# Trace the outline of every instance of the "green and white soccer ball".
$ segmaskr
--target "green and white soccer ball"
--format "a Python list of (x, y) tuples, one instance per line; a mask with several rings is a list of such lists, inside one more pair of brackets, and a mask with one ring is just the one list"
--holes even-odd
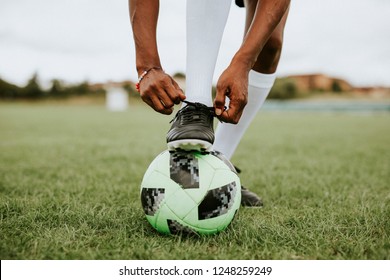
[(141, 187), (141, 203), (147, 219), (158, 232), (169, 234), (213, 234), (224, 230), (232, 221), (239, 208), (241, 200), (241, 187), (240, 180), (232, 164), (219, 152), (204, 153), (193, 151), (189, 152), (183, 151), (164, 151), (153, 160), (144, 175)]

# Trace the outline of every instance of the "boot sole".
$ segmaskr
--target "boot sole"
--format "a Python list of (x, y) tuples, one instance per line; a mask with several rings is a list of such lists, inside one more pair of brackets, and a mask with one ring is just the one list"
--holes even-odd
[(182, 150), (189, 151), (193, 150), (200, 151), (211, 151), (212, 149), (213, 144), (209, 142), (203, 140), (195, 139), (182, 139), (180, 140), (172, 141), (167, 143), (168, 149), (170, 151), (174, 151), (179, 149)]

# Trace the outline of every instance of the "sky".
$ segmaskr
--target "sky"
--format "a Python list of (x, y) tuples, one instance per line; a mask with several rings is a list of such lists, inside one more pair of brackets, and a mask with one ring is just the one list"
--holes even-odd
[[(35, 72), (43, 84), (49, 84), (52, 79), (58, 79), (71, 83), (84, 81), (97, 82), (136, 80), (134, 43), (129, 18), (127, 0), (0, 0), (0, 78), (23, 86)], [(277, 72), (279, 76), (314, 73), (321, 73), (345, 79), (356, 86), (390, 86), (390, 0), (293, 0), (286, 26), (282, 56)], [(185, 12), (186, 0), (161, 0), (158, 30), (158, 39), (159, 51), (163, 67), (167, 73), (185, 72), (186, 48)], [(235, 6), (233, 0), (225, 30), (214, 76), (215, 83), (241, 44), (245, 15), (245, 11)]]

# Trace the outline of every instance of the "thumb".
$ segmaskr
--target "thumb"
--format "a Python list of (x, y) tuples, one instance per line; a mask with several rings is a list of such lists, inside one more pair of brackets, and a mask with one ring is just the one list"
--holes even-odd
[(229, 90), (225, 87), (217, 86), (216, 96), (214, 100), (215, 114), (218, 116), (222, 115), (225, 109), (226, 94), (228, 91)]

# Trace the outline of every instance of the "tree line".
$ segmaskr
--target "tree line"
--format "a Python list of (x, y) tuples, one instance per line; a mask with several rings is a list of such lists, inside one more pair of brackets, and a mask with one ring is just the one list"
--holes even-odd
[[(76, 84), (67, 84), (62, 81), (57, 79), (53, 79), (49, 88), (43, 89), (39, 82), (38, 75), (34, 74), (28, 81), (25, 86), (21, 87), (8, 82), (0, 78), (0, 100), (34, 100), (54, 98), (61, 99), (76, 96), (82, 96), (87, 95), (92, 97), (95, 96), (104, 95), (105, 93), (104, 85), (100, 86), (91, 86), (87, 81)], [(268, 99), (278, 99), (280, 100), (304, 97), (305, 93), (301, 92), (298, 88), (294, 79), (286, 78), (277, 78), (269, 95)], [(126, 82), (121, 86), (128, 92), (130, 97), (139, 97), (132, 82)], [(213, 87), (213, 95), (215, 95), (215, 87)]]
[(30, 100), (50, 98), (67, 98), (73, 96), (105, 94), (104, 89), (101, 88), (92, 90), (88, 82), (83, 82), (71, 85), (67, 84), (62, 81), (57, 79), (53, 79), (49, 88), (45, 89), (40, 85), (37, 74), (34, 74), (28, 81), (25, 86), (18, 86), (8, 82), (0, 78), (0, 99), (7, 100), (12, 100), (25, 99)]

